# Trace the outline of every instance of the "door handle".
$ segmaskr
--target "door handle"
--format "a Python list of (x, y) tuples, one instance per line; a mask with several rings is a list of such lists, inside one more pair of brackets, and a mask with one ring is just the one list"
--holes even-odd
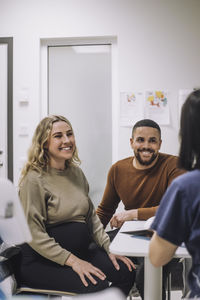
[(3, 154), (3, 150), (0, 150), (0, 155)]
[(3, 167), (3, 163), (4, 162), (0, 161), (0, 167)]

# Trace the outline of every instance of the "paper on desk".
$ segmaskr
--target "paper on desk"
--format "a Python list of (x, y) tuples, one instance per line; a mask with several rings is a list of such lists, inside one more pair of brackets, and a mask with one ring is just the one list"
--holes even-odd
[(134, 230), (128, 230), (120, 232), (123, 233), (127, 234), (140, 236), (151, 237), (153, 233), (152, 230), (150, 230), (151, 225), (155, 217), (154, 216), (150, 218), (143, 224), (144, 225), (133, 229)]
[(155, 216), (151, 217), (150, 218), (146, 220), (145, 224), (143, 226), (144, 229), (150, 229), (151, 225), (152, 224), (154, 219), (155, 219)]

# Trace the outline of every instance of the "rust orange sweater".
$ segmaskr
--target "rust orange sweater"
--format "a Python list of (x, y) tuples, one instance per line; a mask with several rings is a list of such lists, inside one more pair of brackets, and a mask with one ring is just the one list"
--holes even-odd
[(177, 156), (160, 153), (158, 159), (155, 165), (149, 169), (141, 170), (133, 167), (133, 157), (129, 157), (116, 162), (111, 168), (108, 174), (107, 183), (102, 200), (97, 209), (97, 213), (105, 228), (108, 223), (115, 212), (120, 201), (122, 201), (126, 210), (134, 209), (138, 209), (138, 220), (146, 220), (155, 214), (161, 199), (168, 186), (169, 186), (173, 179), (185, 172), (177, 167)]

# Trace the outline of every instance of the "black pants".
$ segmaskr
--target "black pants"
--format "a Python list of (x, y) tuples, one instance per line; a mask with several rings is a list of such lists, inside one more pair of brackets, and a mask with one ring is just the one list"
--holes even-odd
[(119, 271), (116, 270), (107, 253), (96, 245), (96, 247), (90, 247), (91, 243), (91, 238), (86, 224), (77, 222), (66, 223), (48, 229), (48, 234), (52, 237), (64, 248), (70, 251), (75, 255), (82, 259), (86, 260), (103, 271), (106, 275), (106, 280), (101, 280), (95, 277), (97, 284), (93, 285), (87, 278), (88, 287), (84, 286), (78, 274), (70, 267), (66, 266), (62, 266), (43, 257), (36, 252), (27, 244), (22, 245), (22, 253), (21, 262), (17, 274), (17, 278), (18, 284), (36, 288), (50, 289), (73, 292), (78, 294), (96, 292), (109, 287), (110, 282), (110, 286), (119, 288), (127, 296), (134, 282), (135, 278), (135, 271), (130, 272), (127, 267), (123, 262), (119, 261), (120, 269)]

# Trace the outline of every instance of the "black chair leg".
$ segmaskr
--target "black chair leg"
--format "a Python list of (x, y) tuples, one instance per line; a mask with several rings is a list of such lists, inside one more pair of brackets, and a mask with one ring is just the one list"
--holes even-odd
[(171, 300), (171, 273), (169, 273), (167, 277), (167, 299), (170, 300)]

